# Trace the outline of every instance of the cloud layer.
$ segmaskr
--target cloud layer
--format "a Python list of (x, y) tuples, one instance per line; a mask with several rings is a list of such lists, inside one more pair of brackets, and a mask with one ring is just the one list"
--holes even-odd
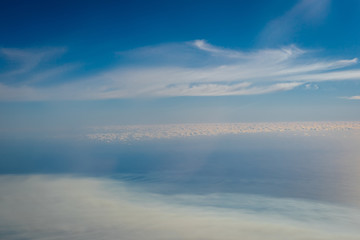
[(353, 131), (360, 130), (360, 122), (281, 122), (279, 123), (217, 123), (187, 124), (148, 125), (119, 126), (97, 127), (89, 130), (93, 133), (86, 134), (87, 138), (94, 140), (108, 142), (122, 142), (142, 140), (160, 139), (201, 136), (214, 136), (230, 134), (242, 134), (265, 133), (286, 133), (310, 135), (315, 134), (322, 134), (337, 131), (335, 132)]
[[(1, 176), (0, 187), (0, 238), (5, 239), (76, 239), (80, 240), (105, 239), (216, 239), (247, 239), (252, 240), (265, 239), (269, 240), (296, 239), (322, 239), (327, 240), (336, 239), (353, 240), (358, 239), (360, 233), (356, 224), (359, 220), (359, 213), (357, 209), (353, 209), (319, 203), (287, 199), (278, 199), (258, 196), (240, 195), (209, 195), (205, 196), (189, 195), (167, 196), (147, 193), (128, 187), (122, 183), (104, 179), (46, 176)], [(230, 204), (229, 208), (210, 206), (219, 201), (223, 205)]]
[[(221, 48), (210, 44), (204, 40), (197, 40), (190, 42), (146, 47), (118, 54), (126, 59), (131, 58), (140, 61), (131, 65), (120, 65), (114, 68), (105, 70), (90, 76), (70, 79), (61, 79), (50, 85), (46, 83), (60, 76), (74, 66), (70, 64), (59, 66), (55, 68), (43, 68), (41, 72), (32, 73), (32, 69), (48, 55), (53, 53), (48, 51), (30, 53), (25, 51), (4, 49), (2, 51), (12, 58), (21, 58), (22, 65), (18, 69), (3, 73), (3, 79), (0, 83), (0, 100), (72, 100), (153, 97), (192, 96), (218, 96), (263, 94), (281, 91), (288, 91), (303, 85), (305, 90), (308, 84), (325, 81), (360, 80), (360, 70), (353, 66), (358, 63), (358, 58), (328, 60), (315, 57), (309, 52), (293, 45), (276, 49), (262, 49), (244, 52), (238, 50)], [(14, 75), (21, 75), (21, 79), (27, 80), (9, 82), (10, 74), (14, 80)], [(37, 61), (31, 63), (27, 60), (30, 55)]]

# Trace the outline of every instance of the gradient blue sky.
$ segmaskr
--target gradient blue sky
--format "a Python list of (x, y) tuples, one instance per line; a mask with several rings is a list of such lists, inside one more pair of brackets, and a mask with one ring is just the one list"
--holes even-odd
[(360, 14), (360, 2), (356, 0), (336, 0), (210, 1), (2, 1), (0, 13), (0, 124), (3, 129), (120, 124), (135, 124), (186, 122), (210, 122), (336, 120), (360, 120), (360, 69), (358, 61), (360, 54)]

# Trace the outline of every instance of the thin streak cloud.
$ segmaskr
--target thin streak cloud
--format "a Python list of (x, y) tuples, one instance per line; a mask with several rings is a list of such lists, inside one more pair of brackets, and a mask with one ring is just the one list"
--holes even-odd
[(344, 97), (342, 97), (342, 98), (350, 100), (360, 100), (360, 95), (356, 96)]

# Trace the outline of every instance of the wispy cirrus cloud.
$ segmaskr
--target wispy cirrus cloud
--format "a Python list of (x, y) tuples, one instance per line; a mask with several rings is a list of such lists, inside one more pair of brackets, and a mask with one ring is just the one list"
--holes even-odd
[(11, 70), (6, 73), (8, 75), (17, 75), (29, 72), (38, 66), (41, 62), (45, 62), (52, 58), (62, 54), (67, 50), (64, 48), (60, 48), (38, 49), (26, 50), (22, 49), (10, 48), (1, 48), (0, 53), (11, 62), (17, 63), (17, 67)]
[(269, 22), (261, 33), (260, 32), (259, 40), (261, 43), (265, 43), (269, 45), (276, 44), (281, 44), (285, 41), (289, 40), (303, 25), (316, 25), (322, 22), (325, 18), (327, 16), (331, 0), (300, 0), (294, 7), (281, 16)]
[(0, 48), (0, 56), (6, 59), (8, 64), (7, 65), (0, 74), (0, 83), (6, 83), (9, 85), (16, 83), (22, 85), (22, 86), (41, 81), (48, 80), (53, 77), (57, 77), (64, 73), (74, 70), (79, 64), (57, 64), (53, 62), (62, 56), (68, 50), (63, 47), (54, 47), (52, 48), (29, 49), (7, 48)]
[(101, 99), (124, 98), (152, 97), (193, 96), (217, 96), (266, 94), (281, 91), (288, 91), (300, 86), (325, 81), (360, 80), (360, 69), (354, 68), (359, 59), (323, 59), (315, 56), (311, 53), (294, 45), (287, 46), (275, 49), (262, 49), (251, 51), (242, 51), (214, 46), (204, 40), (194, 40), (196, 41), (145, 47), (121, 53), (121, 56), (125, 58), (141, 59), (141, 61), (102, 70), (91, 76), (61, 80), (50, 86), (35, 84), (39, 78), (45, 83), (49, 78), (48, 74), (59, 75), (71, 68), (72, 64), (44, 70), (33, 74), (29, 74), (28, 81), (24, 81), (22, 85), (16, 85), (6, 82), (0, 83), (0, 100), (18, 100)]

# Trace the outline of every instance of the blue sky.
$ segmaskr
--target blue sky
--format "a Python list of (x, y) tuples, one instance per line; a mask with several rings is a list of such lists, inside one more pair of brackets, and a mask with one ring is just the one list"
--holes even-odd
[(336, 120), (359, 120), (360, 78), (359, 55), (360, 57), (359, 1), (351, 0), (345, 1), (335, 0), (257, 1), (54, 1), (3, 1), (0, 11), (0, 109), (3, 114), (0, 118), (2, 128), (58, 126), (155, 123), (190, 122), (210, 122)]

